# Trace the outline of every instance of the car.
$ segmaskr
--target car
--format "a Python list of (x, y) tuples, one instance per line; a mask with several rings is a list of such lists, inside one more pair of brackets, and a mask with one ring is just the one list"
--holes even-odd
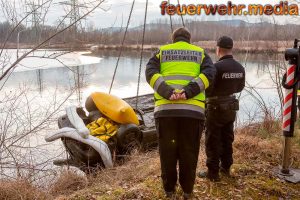
[(69, 159), (55, 160), (54, 164), (59, 166), (68, 165), (76, 167), (85, 172), (90, 173), (99, 169), (112, 167), (119, 160), (130, 154), (133, 149), (139, 149), (148, 150), (157, 146), (157, 135), (153, 115), (154, 107), (153, 94), (138, 96), (138, 106), (136, 109), (136, 97), (122, 99), (133, 108), (139, 122), (138, 125), (132, 123), (126, 124), (122, 124), (118, 123), (118, 129), (115, 135), (106, 142), (101, 141), (100, 139), (91, 135), (86, 127), (88, 124), (102, 117), (109, 118), (99, 110), (91, 96), (87, 98), (85, 108), (72, 106), (66, 108), (66, 114), (62, 116), (58, 119), (58, 124), (59, 130), (52, 133), (47, 134), (46, 139), (47, 142), (51, 142), (60, 139), (67, 151)]

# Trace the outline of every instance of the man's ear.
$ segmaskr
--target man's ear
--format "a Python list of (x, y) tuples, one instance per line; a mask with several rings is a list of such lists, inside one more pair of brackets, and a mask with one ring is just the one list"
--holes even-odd
[(219, 56), (219, 52), (220, 54), (219, 49), (219, 47), (217, 45), (216, 50), (216, 54), (218, 58)]

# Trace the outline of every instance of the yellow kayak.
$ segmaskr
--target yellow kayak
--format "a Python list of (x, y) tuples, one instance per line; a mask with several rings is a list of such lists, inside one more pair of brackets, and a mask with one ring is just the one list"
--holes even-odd
[(121, 124), (134, 124), (139, 125), (139, 121), (136, 114), (133, 109), (128, 103), (121, 99), (115, 96), (105, 93), (100, 92), (96, 92), (91, 95), (91, 96), (96, 106), (100, 111), (102, 113), (114, 121)]

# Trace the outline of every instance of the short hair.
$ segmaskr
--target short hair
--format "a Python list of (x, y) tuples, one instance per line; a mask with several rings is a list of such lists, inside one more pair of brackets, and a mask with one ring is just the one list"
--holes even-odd
[(233, 47), (233, 39), (231, 37), (227, 36), (223, 36), (219, 38), (217, 42), (217, 46), (218, 46), (225, 49), (232, 49)]
[(190, 41), (191, 40), (191, 36), (190, 32), (187, 28), (183, 27), (177, 29), (173, 32), (172, 37), (172, 41), (186, 40)]

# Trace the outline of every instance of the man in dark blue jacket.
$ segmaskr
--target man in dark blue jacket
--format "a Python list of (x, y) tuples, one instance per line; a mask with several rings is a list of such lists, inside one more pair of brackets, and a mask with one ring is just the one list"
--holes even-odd
[(214, 64), (217, 72), (214, 82), (211, 84), (206, 93), (207, 97), (206, 122), (205, 144), (206, 148), (207, 162), (208, 171), (199, 173), (199, 177), (206, 177), (212, 181), (220, 181), (219, 170), (226, 175), (230, 175), (230, 168), (233, 162), (232, 154), (233, 154), (232, 144), (234, 140), (234, 122), (236, 118), (236, 113), (239, 108), (239, 103), (234, 94), (242, 91), (245, 85), (245, 70), (243, 66), (233, 58), (232, 52), (233, 46), (233, 41), (230, 37), (224, 36), (218, 40), (217, 45), (216, 53), (220, 60)]

